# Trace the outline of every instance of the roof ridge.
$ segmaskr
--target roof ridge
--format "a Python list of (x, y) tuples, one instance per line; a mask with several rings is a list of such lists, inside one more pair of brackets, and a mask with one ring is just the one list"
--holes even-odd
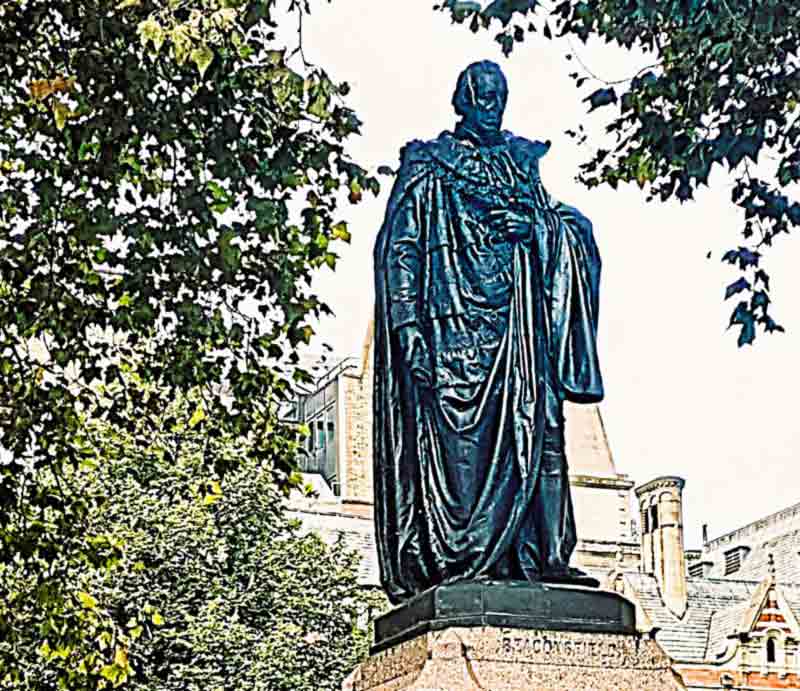
[(762, 517), (733, 530), (723, 534), (705, 543), (704, 548), (732, 537), (738, 533), (743, 533), (748, 530), (759, 524), (767, 523), (772, 519), (786, 515), (787, 516), (794, 514), (800, 514), (800, 501), (763, 517)]

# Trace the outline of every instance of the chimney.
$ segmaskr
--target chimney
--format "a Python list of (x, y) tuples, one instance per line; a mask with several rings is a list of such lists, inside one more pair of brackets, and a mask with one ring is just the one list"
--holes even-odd
[(683, 544), (682, 494), (685, 481), (678, 477), (660, 477), (645, 484), (635, 490), (639, 502), (642, 529), (641, 534), (642, 570), (656, 578), (662, 598), (667, 608), (678, 618), (684, 617), (687, 605), (687, 588), (686, 565)]

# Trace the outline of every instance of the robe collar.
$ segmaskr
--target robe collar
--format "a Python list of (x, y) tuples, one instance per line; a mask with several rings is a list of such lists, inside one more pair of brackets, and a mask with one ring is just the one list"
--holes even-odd
[(496, 147), (506, 145), (506, 140), (502, 131), (490, 133), (479, 133), (467, 125), (463, 120), (456, 125), (454, 132), (455, 137), (460, 140), (468, 142), (477, 147)]

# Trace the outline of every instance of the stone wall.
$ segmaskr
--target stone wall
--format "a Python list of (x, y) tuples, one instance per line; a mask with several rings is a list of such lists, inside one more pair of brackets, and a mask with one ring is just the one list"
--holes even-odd
[(631, 493), (634, 483), (622, 475), (611, 477), (570, 474), (570, 479), (577, 530), (579, 538), (584, 540), (626, 542), (633, 542), (631, 503)]
[(342, 375), (340, 391), (343, 395), (344, 419), (344, 445), (345, 457), (341, 467), (345, 476), (343, 499), (352, 499), (373, 502), (372, 447), (372, 399), (373, 377), (371, 346), (372, 335), (370, 326), (362, 354), (361, 369), (356, 372), (347, 372)]
[(685, 687), (671, 669), (671, 662), (654, 640), (634, 635), (600, 634), (527, 630), (494, 627), (456, 628), (427, 633), (373, 655), (358, 667), (343, 684), (343, 691), (565, 691), (684, 691)]

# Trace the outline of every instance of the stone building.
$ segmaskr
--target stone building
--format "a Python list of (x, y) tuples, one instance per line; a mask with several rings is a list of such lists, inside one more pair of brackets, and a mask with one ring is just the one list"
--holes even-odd
[(705, 539), (702, 550), (685, 553), (683, 546), (682, 507), (683, 479), (668, 477), (654, 480), (636, 489), (641, 521), (641, 563), (637, 569), (619, 565), (608, 574), (604, 583), (632, 600), (637, 605), (637, 624), (642, 632), (650, 633), (673, 659), (674, 670), (679, 673), (688, 689), (800, 689), (800, 503), (713, 540)]
[[(639, 629), (659, 642), (688, 689), (800, 689), (800, 503), (725, 535), (704, 542), (702, 550), (688, 551), (684, 548), (682, 498), (684, 480), (676, 477), (656, 478), (634, 489), (634, 482), (616, 469), (598, 406), (568, 406), (565, 415), (570, 474), (579, 540), (572, 562), (599, 578), (605, 587), (622, 593), (636, 604)], [(320, 374), (316, 384), (298, 403), (294, 415), (309, 426), (312, 434), (300, 463), (317, 495), (313, 498), (295, 497), (291, 509), (306, 527), (332, 540), (339, 536), (363, 555), (359, 574), (364, 587), (379, 587), (372, 519), (372, 365), (370, 331), (359, 358), (333, 360)]]
[(349, 505), (355, 503), (372, 503), (372, 407), (371, 330), (369, 331), (361, 357), (331, 358), (322, 363), (312, 359), (303, 365), (316, 376), (315, 385), (300, 397), (290, 415), (296, 421), (308, 425), (310, 433), (306, 441), (306, 446), (298, 459), (300, 466), (322, 498), (334, 497), (335, 501)]

